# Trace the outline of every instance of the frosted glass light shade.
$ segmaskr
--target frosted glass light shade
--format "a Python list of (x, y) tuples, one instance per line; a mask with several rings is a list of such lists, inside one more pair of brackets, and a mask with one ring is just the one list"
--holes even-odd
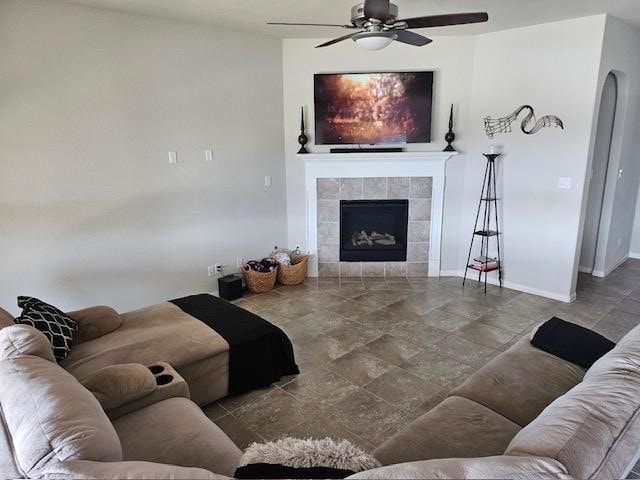
[(361, 47), (368, 50), (380, 50), (390, 45), (398, 36), (392, 32), (364, 32), (354, 36), (352, 40)]

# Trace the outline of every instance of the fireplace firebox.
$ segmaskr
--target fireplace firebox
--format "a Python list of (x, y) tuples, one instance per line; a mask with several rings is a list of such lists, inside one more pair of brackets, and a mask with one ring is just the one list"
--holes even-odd
[(407, 260), (407, 245), (409, 200), (341, 200), (340, 205), (340, 261), (347, 262), (377, 262), (394, 261), (403, 262)]

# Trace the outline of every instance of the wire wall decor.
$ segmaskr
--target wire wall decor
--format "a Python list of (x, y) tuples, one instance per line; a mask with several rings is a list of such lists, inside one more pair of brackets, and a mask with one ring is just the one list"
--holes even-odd
[(507, 134), (512, 132), (512, 125), (518, 118), (523, 111), (528, 110), (527, 114), (523, 119), (521, 123), (521, 128), (522, 132), (528, 135), (532, 135), (538, 133), (541, 129), (553, 127), (564, 129), (564, 125), (562, 121), (559, 117), (552, 115), (548, 115), (537, 119), (533, 108), (529, 105), (523, 105), (511, 114), (505, 117), (495, 119), (491, 117), (485, 117), (484, 121), (486, 134), (492, 140), (496, 134)]

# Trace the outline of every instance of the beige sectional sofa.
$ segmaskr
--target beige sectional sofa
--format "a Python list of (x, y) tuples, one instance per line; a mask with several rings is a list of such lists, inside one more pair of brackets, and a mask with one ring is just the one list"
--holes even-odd
[(55, 362), (49, 341), (43, 334), (28, 326), (16, 325), (0, 330), (0, 479), (61, 478), (76, 479), (139, 478), (214, 479), (232, 476), (242, 453), (233, 443), (188, 397), (188, 389), (175, 371), (169, 370), (183, 386), (158, 390), (154, 374), (138, 364), (113, 367), (89, 378), (87, 385), (95, 390), (95, 395)]
[(549, 478), (604, 479), (624, 478), (638, 459), (640, 448), (640, 326), (624, 337), (614, 349), (599, 360), (587, 371), (531, 346), (529, 338), (525, 338), (491, 361), (464, 383), (452, 391), (447, 399), (379, 446), (373, 453), (385, 466), (355, 475), (351, 478), (383, 479), (470, 478)]
[[(638, 326), (587, 371), (533, 347), (527, 337), (497, 357), (452, 392), (447, 399), (381, 445), (373, 453), (385, 466), (354, 475), (350, 478), (375, 479), (472, 478), (481, 479), (560, 478), (601, 479), (624, 478), (637, 459), (640, 443), (640, 330)], [(167, 364), (161, 364), (179, 380), (157, 389), (141, 365), (113, 366), (85, 376), (84, 385), (54, 362), (50, 345), (43, 335), (27, 326), (13, 326), (0, 330), (0, 478), (218, 478), (232, 475), (242, 453), (188, 398), (186, 384), (180, 384), (180, 375)]]

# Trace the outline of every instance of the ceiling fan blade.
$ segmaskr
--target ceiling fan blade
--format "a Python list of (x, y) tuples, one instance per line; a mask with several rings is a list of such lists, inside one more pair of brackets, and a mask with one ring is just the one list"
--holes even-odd
[(356, 33), (349, 34), (329, 41), (320, 45), (316, 46), (316, 48), (321, 48), (329, 46), (349, 39), (355, 35), (360, 32), (356, 32)]
[(487, 12), (478, 12), (474, 13), (465, 13), (453, 14), (437, 15), (405, 19), (399, 21), (407, 24), (407, 28), (421, 28), (436, 27), (467, 24), (487, 22), (489, 18)]
[(397, 30), (393, 32), (397, 35), (396, 41), (403, 43), (412, 45), (417, 46), (424, 46), (432, 43), (432, 40), (428, 38), (413, 32), (405, 30)]
[(359, 27), (352, 25), (347, 25), (329, 24), (307, 23), (300, 23), (278, 22), (267, 22), (267, 25), (294, 26), (308, 26), (331, 27), (335, 27), (349, 29), (355, 29)]
[(365, 0), (364, 5), (364, 15), (366, 19), (374, 18), (380, 20), (384, 22), (390, 18), (390, 0)]

